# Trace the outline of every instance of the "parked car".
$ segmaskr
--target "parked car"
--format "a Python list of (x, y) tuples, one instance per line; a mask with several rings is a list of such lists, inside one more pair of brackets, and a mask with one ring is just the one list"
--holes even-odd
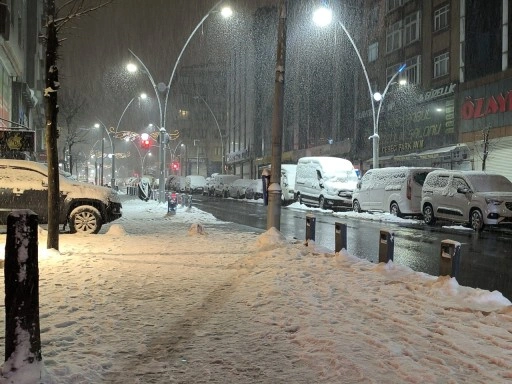
[(418, 167), (387, 167), (368, 170), (357, 184), (352, 196), (352, 201), (353, 211), (358, 212), (372, 210), (377, 210), (387, 212), (397, 216), (421, 215), (421, 201), (422, 187), (427, 174), (437, 168), (426, 167), (424, 168)]
[(189, 175), (185, 177), (185, 192), (189, 194), (195, 194), (200, 193), (202, 194), (205, 188), (206, 184), (206, 180), (204, 176), (196, 175)]
[(240, 179), (240, 176), (236, 175), (228, 174), (218, 174), (213, 177), (212, 187), (213, 187), (213, 196), (228, 197), (228, 186), (236, 180)]
[[(116, 191), (110, 188), (77, 182), (60, 175), (59, 179), (60, 189), (60, 203), (59, 224), (69, 224), (71, 233), (98, 233), (103, 224), (111, 222), (122, 216), (120, 199)], [(9, 212), (18, 209), (30, 209), (38, 215), (39, 223), (48, 223), (48, 169), (45, 164), (29, 161), (0, 159), (0, 224), (6, 224)]]
[(352, 163), (348, 160), (335, 157), (304, 157), (299, 159), (296, 170), (296, 178), (295, 182), (296, 196), (297, 200), (302, 204), (317, 206), (322, 209), (343, 206), (352, 207), (352, 194), (357, 184), (358, 178)]
[(481, 231), (485, 225), (499, 226), (512, 224), (512, 182), (501, 175), (475, 171), (439, 170), (428, 173), (423, 186), (421, 205), (425, 223), (432, 226), (438, 218), (458, 223), (467, 224), (476, 231)]
[(256, 179), (251, 181), (251, 184), (247, 187), (246, 192), (246, 199), (253, 199), (255, 200), (263, 198), (263, 183), (261, 179)]
[(185, 176), (180, 176), (172, 175), (167, 178), (166, 182), (165, 189), (169, 191), (181, 192), (185, 192)]
[(252, 179), (238, 179), (229, 185), (228, 190), (228, 197), (230, 197), (239, 199), (241, 198), (245, 198), (246, 192), (247, 187), (250, 186), (253, 181)]

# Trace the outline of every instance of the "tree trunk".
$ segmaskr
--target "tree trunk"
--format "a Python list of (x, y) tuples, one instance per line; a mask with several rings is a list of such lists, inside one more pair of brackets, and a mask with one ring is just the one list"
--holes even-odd
[(45, 93), (46, 142), (48, 165), (48, 225), (47, 248), (59, 250), (59, 221), (60, 203), (59, 198), (60, 194), (57, 138), (58, 140), (57, 119), (58, 110), (57, 101), (58, 78), (57, 59), (57, 50), (58, 46), (57, 27), (55, 23), (55, 0), (48, 0), (47, 5), (47, 42), (45, 72), (46, 70)]
[(488, 156), (489, 146), (489, 128), (486, 128), (483, 133), (483, 139), (484, 145), (482, 163), (482, 171), (485, 171), (486, 169), (486, 160)]

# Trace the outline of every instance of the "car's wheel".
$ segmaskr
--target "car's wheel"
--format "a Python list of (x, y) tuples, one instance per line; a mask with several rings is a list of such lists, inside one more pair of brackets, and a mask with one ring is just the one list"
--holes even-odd
[(390, 213), (395, 216), (400, 217), (401, 217), (401, 213), (398, 204), (396, 202), (392, 202), (390, 206)]
[(470, 214), (470, 225), (473, 230), (478, 232), (483, 230), (484, 225), (483, 216), (480, 210), (478, 209), (473, 209)]
[(319, 199), (319, 208), (322, 209), (326, 209), (325, 199), (324, 196), (320, 196)]
[(95, 207), (91, 206), (84, 205), (76, 208), (71, 212), (69, 220), (70, 224), (70, 232), (73, 233), (95, 234), (100, 231), (102, 225), (102, 221), (101, 216), (99, 212)]
[(423, 208), (423, 218), (424, 222), (428, 225), (434, 225), (436, 220), (434, 214), (432, 206), (430, 204), (426, 204)]
[(357, 213), (360, 213), (361, 211), (360, 202), (359, 204), (358, 200), (354, 200), (353, 203), (353, 211)]

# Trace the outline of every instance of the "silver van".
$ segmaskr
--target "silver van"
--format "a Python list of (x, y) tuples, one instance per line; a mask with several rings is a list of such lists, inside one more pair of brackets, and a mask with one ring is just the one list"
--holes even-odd
[(374, 210), (388, 212), (397, 216), (417, 216), (421, 215), (421, 207), (422, 187), (425, 179), (428, 173), (436, 169), (429, 167), (389, 167), (383, 168), (371, 169), (367, 171), (358, 183), (352, 195), (352, 207), (355, 212), (367, 211)]
[(485, 225), (499, 225), (512, 224), (512, 182), (501, 175), (475, 171), (436, 170), (428, 174), (423, 186), (421, 203), (424, 220), (427, 225), (433, 225), (437, 219), (443, 219), (458, 223), (467, 224), (476, 231), (481, 231)]

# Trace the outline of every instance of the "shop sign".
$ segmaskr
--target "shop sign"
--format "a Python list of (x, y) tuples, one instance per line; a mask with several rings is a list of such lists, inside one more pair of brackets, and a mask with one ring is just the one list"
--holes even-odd
[(21, 152), (34, 152), (35, 148), (35, 131), (9, 130), (0, 130), (0, 152), (6, 152), (10, 151)]

